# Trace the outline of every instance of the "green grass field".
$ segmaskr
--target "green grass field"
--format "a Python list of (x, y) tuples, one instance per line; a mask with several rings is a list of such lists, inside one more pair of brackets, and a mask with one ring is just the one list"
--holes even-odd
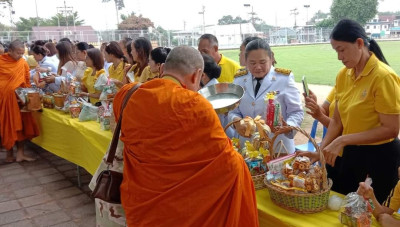
[[(288, 68), (292, 70), (295, 76), (296, 81), (300, 82), (303, 75), (306, 75), (308, 83), (313, 84), (334, 85), (336, 76), (339, 70), (343, 66), (341, 62), (337, 60), (337, 53), (332, 49), (330, 44), (317, 44), (315, 45), (289, 46), (280, 46), (272, 47), (277, 63), (276, 67)], [(378, 42), (387, 60), (392, 68), (400, 75), (400, 41), (386, 41), (382, 42)], [(239, 49), (235, 50), (224, 50), (220, 52), (227, 56), (239, 62), (239, 56), (238, 58)]]

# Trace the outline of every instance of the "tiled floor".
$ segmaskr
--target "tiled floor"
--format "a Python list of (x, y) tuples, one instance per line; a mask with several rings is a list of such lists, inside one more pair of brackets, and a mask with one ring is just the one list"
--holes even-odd
[(0, 153), (0, 226), (25, 227), (33, 226), (37, 227), (48, 226), (66, 227), (81, 226), (88, 227), (95, 226), (95, 215), (94, 202), (89, 196), (90, 192), (88, 186), (91, 176), (88, 172), (81, 168), (81, 177), (82, 187), (79, 188), (77, 182), (77, 166), (71, 163), (37, 147), (31, 146), (26, 146), (26, 153), (31, 156), (36, 156), (37, 160), (33, 162), (14, 163), (8, 164), (4, 163), (6, 153), (3, 148)]

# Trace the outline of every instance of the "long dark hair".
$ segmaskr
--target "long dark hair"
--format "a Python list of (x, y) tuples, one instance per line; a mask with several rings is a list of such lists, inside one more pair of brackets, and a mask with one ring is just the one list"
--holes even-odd
[(75, 65), (76, 63), (76, 62), (72, 54), (72, 45), (66, 41), (62, 41), (57, 43), (56, 48), (58, 52), (60, 61), (57, 72), (60, 76), (61, 72), (61, 67), (65, 65), (68, 61), (73, 61)]
[(154, 49), (150, 52), (151, 58), (157, 65), (157, 63), (161, 63), (159, 64), (165, 63), (167, 56), (171, 50), (170, 48), (164, 47), (158, 47)]
[(137, 68), (139, 68), (138, 75), (142, 75), (141, 74), (143, 70), (148, 64), (149, 56), (152, 49), (152, 46), (149, 40), (143, 37), (139, 37), (133, 41), (133, 45), (137, 53), (138, 57), (139, 58), (137, 62), (138, 66)]
[(131, 64), (135, 64), (134, 63), (133, 57), (131, 51), (132, 53), (132, 40), (131, 40), (127, 42), (126, 47), (128, 55), (129, 56), (125, 56), (128, 58), (128, 62)]
[(336, 26), (334, 28), (330, 36), (330, 38), (335, 40), (337, 41), (341, 41), (353, 43), (359, 38), (361, 38), (364, 42), (364, 46), (366, 46), (370, 51), (374, 53), (379, 60), (389, 65), (389, 64), (385, 58), (379, 46), (375, 40), (368, 37), (364, 29), (360, 24), (355, 21), (348, 19), (342, 19), (342, 20), (338, 22)]
[(107, 54), (113, 55), (117, 58), (122, 60), (126, 63), (128, 62), (126, 57), (125, 57), (123, 52), (121, 48), (117, 42), (115, 41), (111, 41), (105, 48), (105, 52), (107, 52)]
[(92, 48), (87, 50), (87, 56), (92, 60), (94, 68), (95, 71), (99, 71), (99, 70), (103, 69), (104, 65), (104, 58), (100, 50), (96, 48)]
[(44, 46), (49, 50), (49, 52), (47, 56), (51, 57), (52, 56), (56, 55), (57, 53), (56, 45), (55, 44), (51, 42), (47, 42)]

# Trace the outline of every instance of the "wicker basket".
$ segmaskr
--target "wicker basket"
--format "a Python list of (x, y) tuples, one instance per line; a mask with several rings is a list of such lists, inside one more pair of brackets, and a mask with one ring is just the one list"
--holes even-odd
[[(264, 180), (265, 176), (265, 172), (264, 174), (260, 174), (258, 175), (252, 176), (252, 178), (255, 190), (258, 190), (262, 189), (266, 187)], [(263, 130), (259, 127), (257, 127), (257, 129), (260, 134), (260, 138), (259, 140), (260, 146), (267, 147), (272, 147), (272, 141), (268, 136), (266, 133), (262, 133), (261, 130)], [(224, 129), (226, 131), (229, 127), (235, 123), (239, 122), (241, 120), (236, 120), (227, 124)]]
[[(319, 152), (320, 156), (320, 160), (322, 172), (323, 176), (322, 177), (323, 182), (322, 191), (315, 193), (298, 193), (290, 191), (285, 190), (273, 185), (265, 180), (265, 184), (269, 192), (271, 200), (277, 205), (283, 208), (294, 212), (303, 214), (320, 212), (326, 209), (329, 199), (330, 189), (332, 185), (332, 181), (327, 178), (327, 174), (325, 164), (325, 160), (323, 154), (320, 150), (319, 146), (316, 144), (315, 140), (310, 137), (308, 133), (301, 129), (297, 127), (285, 126), (281, 128), (284, 129), (276, 132), (272, 140), (274, 142), (278, 135), (288, 130), (295, 130), (303, 134), (312, 142), (316, 149), (316, 152)], [(274, 157), (273, 149), (270, 149), (271, 156)]]

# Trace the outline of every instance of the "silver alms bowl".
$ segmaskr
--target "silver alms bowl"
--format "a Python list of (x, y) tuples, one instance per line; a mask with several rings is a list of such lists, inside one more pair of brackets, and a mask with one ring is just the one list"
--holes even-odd
[(226, 113), (234, 109), (238, 106), (240, 101), (244, 94), (244, 89), (240, 85), (236, 85), (231, 83), (219, 83), (209, 86), (205, 87), (198, 91), (201, 95), (207, 99), (212, 105), (217, 114), (221, 114)]

